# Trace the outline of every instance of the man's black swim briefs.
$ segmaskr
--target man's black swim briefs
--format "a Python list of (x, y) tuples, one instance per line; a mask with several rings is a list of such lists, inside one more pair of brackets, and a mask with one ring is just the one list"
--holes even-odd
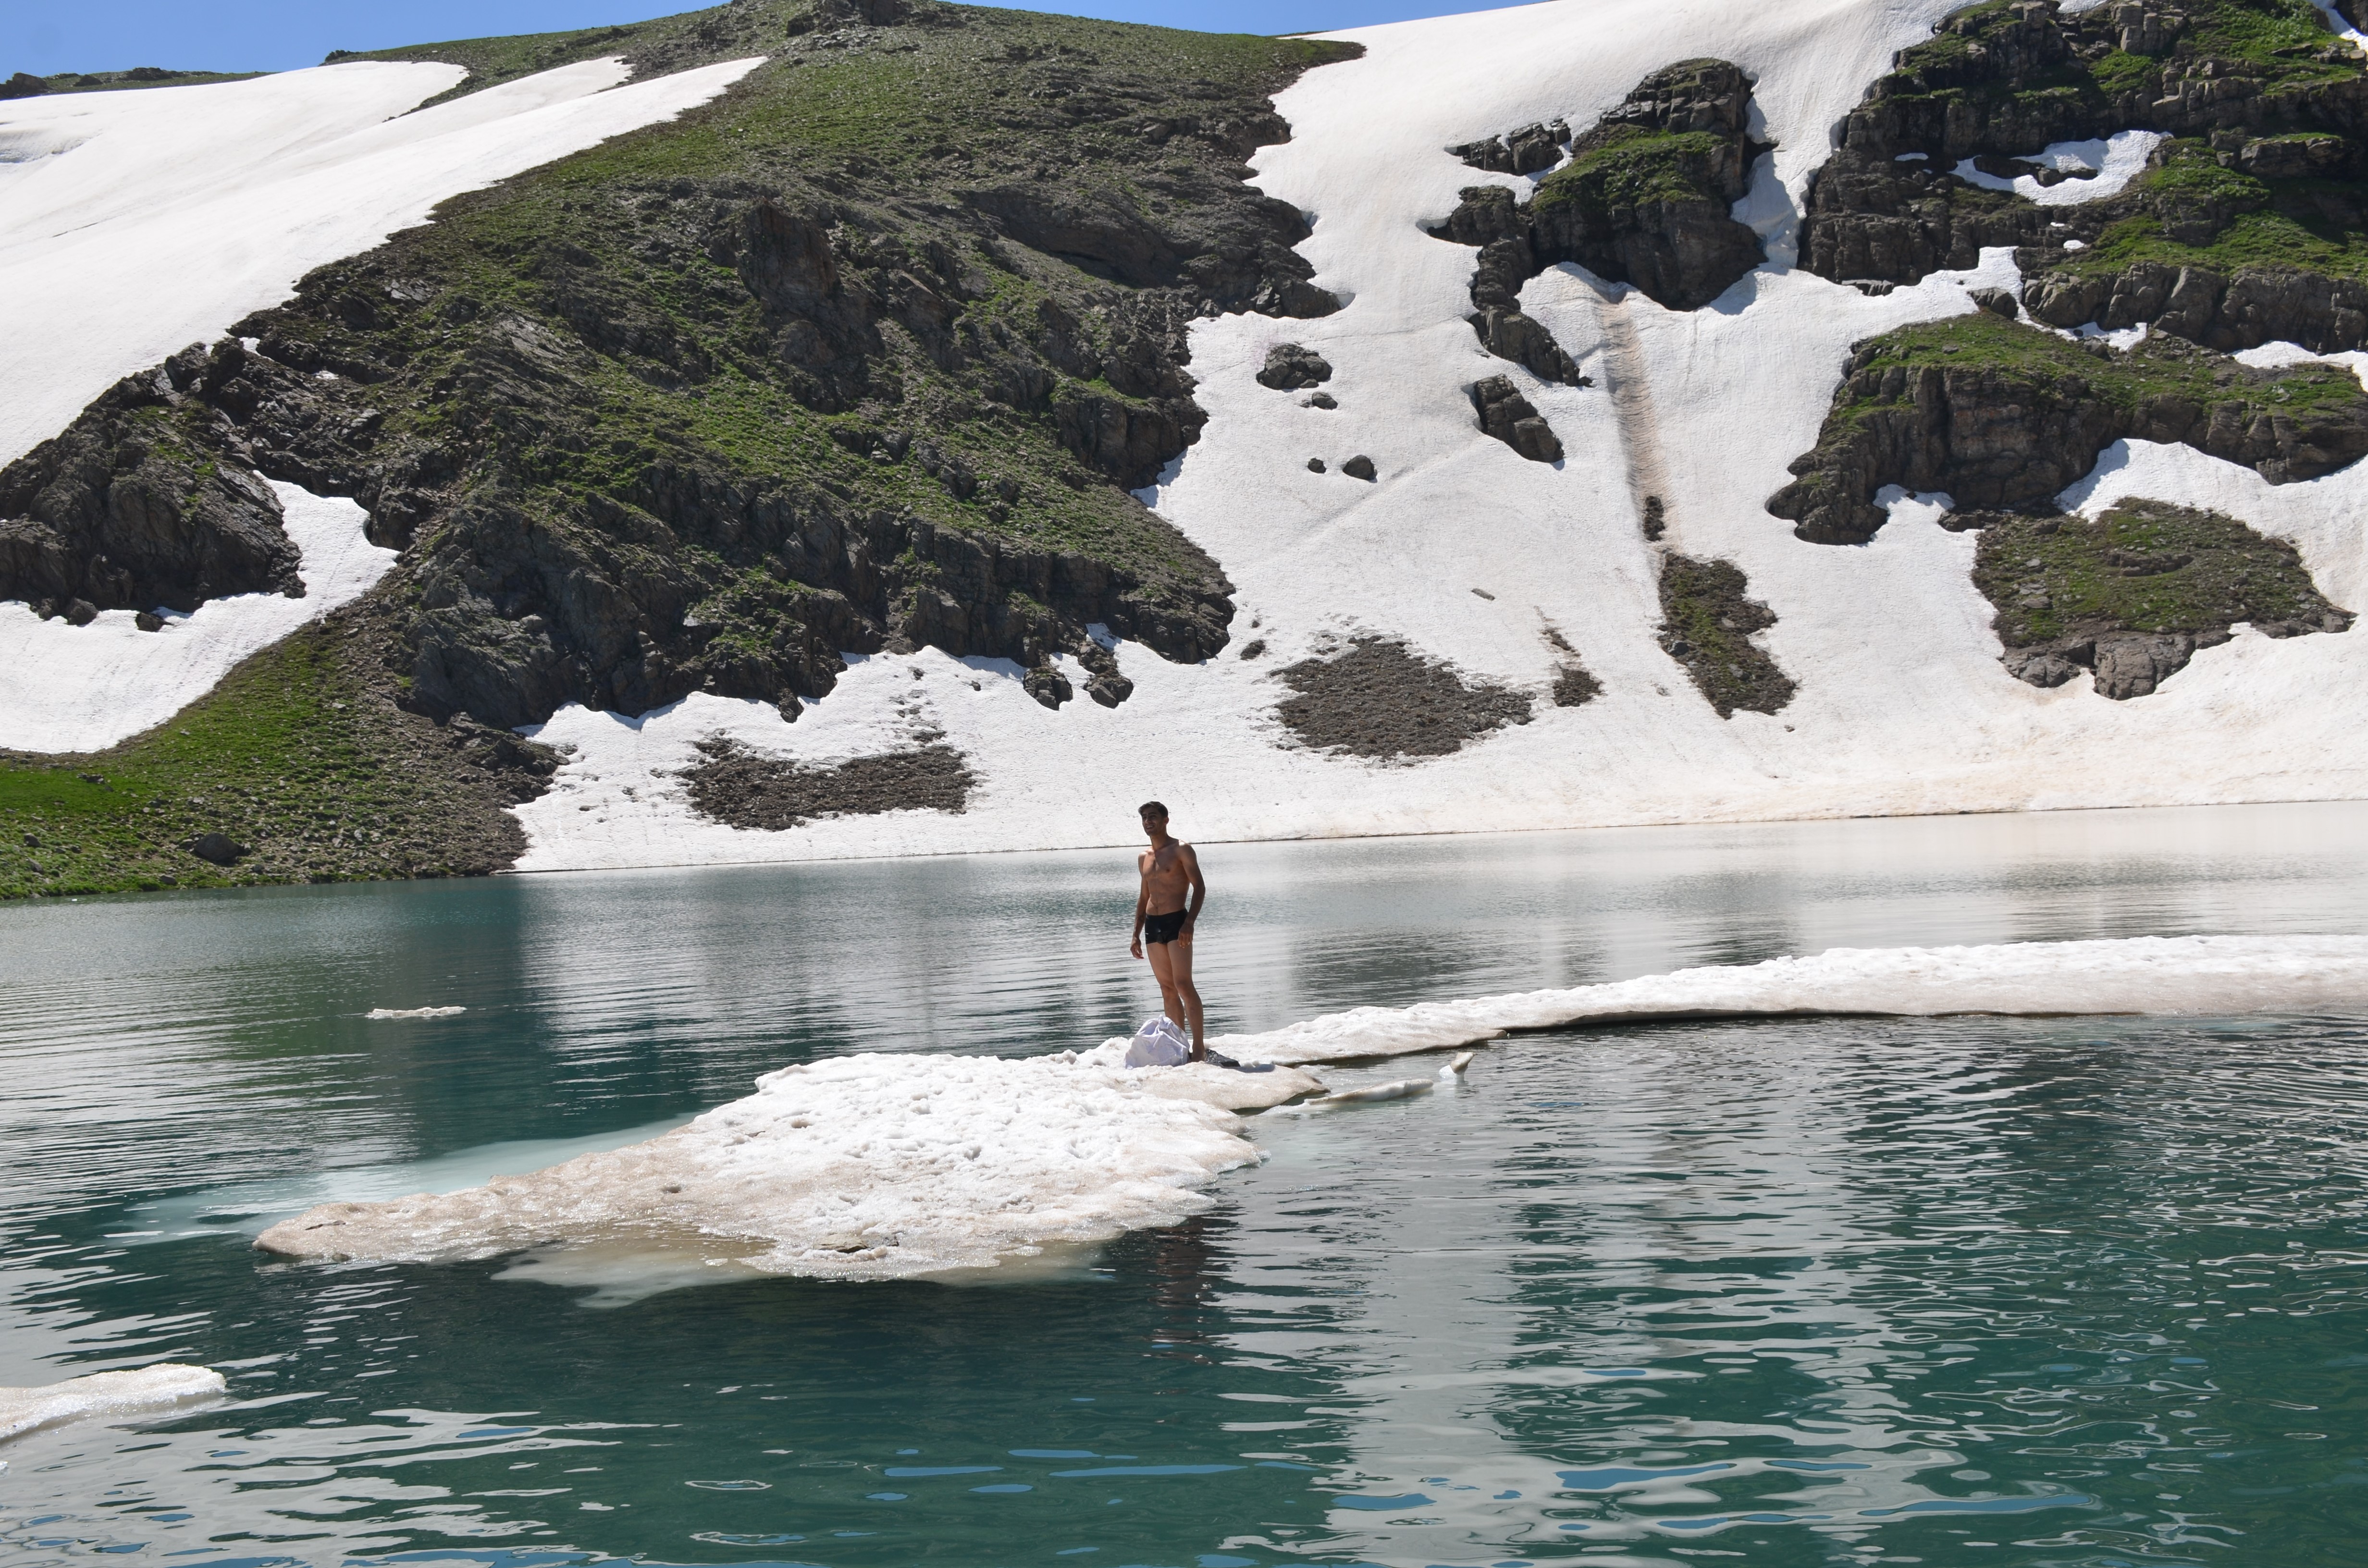
[(1155, 945), (1173, 943), (1179, 937), (1187, 912), (1182, 910), (1148, 915), (1144, 923), (1143, 932), (1145, 942)]

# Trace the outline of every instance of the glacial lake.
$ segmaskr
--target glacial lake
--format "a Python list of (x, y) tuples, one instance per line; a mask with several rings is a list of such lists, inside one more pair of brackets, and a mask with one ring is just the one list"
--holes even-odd
[[(318, 1201), (454, 1187), (641, 1137), (744, 1093), (759, 1072), (848, 1051), (1046, 1052), (1123, 1033), (1156, 1000), (1125, 947), (1132, 861), (1119, 851), (175, 895), (0, 906), (0, 1385), (173, 1358), (223, 1369), (227, 1402), (130, 1426), (74, 1424), (0, 1447), (0, 1561), (30, 1568), (117, 1556), (196, 1564), (797, 1563), (831, 1565), (1699, 1564), (2356, 1565), (2368, 1528), (2368, 1017), (1826, 1019), (1607, 1027), (1492, 1044), (1453, 1094), (1253, 1122), (1266, 1162), (1219, 1178), (1208, 1214), (985, 1284), (686, 1278), (632, 1263), (317, 1267), (274, 1262), (247, 1244), (260, 1223)], [(2190, 934), (2368, 932), (2368, 805), (2324, 804), (1204, 847), (1213, 894), (1198, 956), (1213, 1030), (1266, 1028), (1315, 1014), (1862, 947)], [(1321, 1071), (1338, 1087), (1433, 1070), (1418, 1059)], [(440, 1019), (369, 1021), (371, 1007), (465, 1006)]]

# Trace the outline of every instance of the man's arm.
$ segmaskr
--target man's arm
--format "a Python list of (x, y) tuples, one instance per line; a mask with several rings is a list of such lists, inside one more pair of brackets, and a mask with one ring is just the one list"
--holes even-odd
[(1191, 932), (1206, 899), (1206, 886), (1195, 852), (1189, 845), (1180, 847), (1179, 858), (1188, 875), (1191, 894), (1182, 928), (1185, 933)]
[(1139, 887), (1137, 903), (1135, 906), (1130, 945), (1131, 955), (1139, 959), (1143, 957), (1142, 933), (1150, 892), (1148, 870), (1144, 868), (1144, 858), (1138, 856)]

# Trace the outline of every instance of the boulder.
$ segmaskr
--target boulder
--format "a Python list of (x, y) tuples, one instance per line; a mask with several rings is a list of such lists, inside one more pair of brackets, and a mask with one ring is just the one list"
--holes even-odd
[(1377, 478), (1377, 468), (1370, 457), (1360, 454), (1350, 458), (1342, 466), (1342, 472), (1349, 477), (1368, 482), (1374, 482)]
[(1969, 297), (1978, 308), (2009, 320), (2015, 320), (2021, 314), (2021, 307), (2012, 291), (1999, 288), (1982, 288), (1970, 290)]
[(1527, 460), (1549, 463), (1562, 459), (1563, 449), (1549, 425), (1507, 377), (1492, 377), (1473, 385), (1469, 393), (1483, 432), (1508, 444)]
[(2111, 699), (2123, 700), (2154, 692), (2161, 682), (2185, 666), (2195, 649), (2195, 639), (2183, 633), (2130, 633), (2099, 636), (2095, 643), (2095, 689)]
[(1058, 670), (1048, 665), (1029, 670), (1023, 678), (1023, 687), (1030, 696), (1048, 709), (1056, 710), (1074, 697), (1074, 690), (1070, 683)]
[(1334, 368), (1315, 351), (1295, 344), (1282, 344), (1271, 348), (1256, 378), (1260, 384), (1276, 391), (1292, 392), (1314, 387), (1330, 379)]
[(229, 868), (250, 851), (220, 832), (209, 832), (191, 839), (185, 846), (189, 853), (217, 867)]

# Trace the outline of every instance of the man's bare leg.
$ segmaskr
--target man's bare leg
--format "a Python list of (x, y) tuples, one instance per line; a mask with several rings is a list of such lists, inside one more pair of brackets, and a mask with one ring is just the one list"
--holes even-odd
[(1206, 1053), (1201, 1002), (1191, 976), (1191, 937), (1185, 936), (1173, 942), (1150, 946), (1147, 950), (1154, 973), (1160, 986), (1166, 1016), (1189, 1028), (1193, 1040), (1191, 1061), (1203, 1060)]

